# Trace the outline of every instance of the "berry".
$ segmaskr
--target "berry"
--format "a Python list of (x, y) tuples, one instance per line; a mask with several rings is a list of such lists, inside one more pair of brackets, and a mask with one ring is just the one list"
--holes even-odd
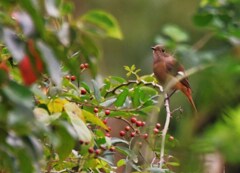
[(103, 122), (105, 124), (107, 124), (107, 119), (104, 119)]
[(126, 126), (125, 129), (125, 131), (129, 131), (130, 130), (130, 126)]
[(173, 135), (172, 137), (171, 135), (169, 138), (170, 141), (173, 141), (174, 139)]
[(131, 123), (136, 123), (137, 121), (136, 117), (132, 117), (131, 119)]
[(138, 127), (142, 126), (142, 121), (137, 121), (136, 124), (137, 128)]
[(147, 139), (148, 138), (148, 134), (146, 132), (143, 136), (144, 139)]
[(108, 109), (105, 110), (105, 115), (109, 115), (110, 114), (110, 110)]
[(84, 144), (84, 141), (81, 140), (79, 141), (80, 145)]
[(124, 132), (126, 131), (120, 131), (119, 135), (120, 133), (120, 136), (123, 136), (121, 137), (125, 136), (126, 133)]
[(87, 92), (83, 87), (80, 91), (82, 95), (85, 95)]
[(81, 64), (80, 67), (80, 69), (85, 69), (85, 65), (83, 64)]
[(95, 152), (96, 155), (98, 155), (103, 151), (100, 149), (96, 149)]
[(110, 133), (106, 133), (105, 136), (107, 137), (111, 137)]
[(93, 148), (89, 148), (88, 151), (90, 154), (94, 153), (94, 149)]
[(153, 130), (155, 134), (159, 133), (159, 129), (155, 128), (153, 129), (155, 130)]
[(114, 152), (116, 150), (115, 146), (112, 146), (108, 149), (112, 152)]
[(89, 66), (89, 64), (88, 63), (84, 63), (84, 68), (88, 68)]
[(64, 77), (68, 80), (70, 80), (71, 77), (68, 75)]
[(131, 132), (130, 136), (133, 137), (135, 137), (136, 133), (135, 132)]
[(75, 81), (76, 80), (76, 76), (72, 75), (74, 76), (71, 76), (71, 81)]
[(98, 108), (95, 107), (94, 109), (94, 113), (98, 113)]
[(161, 125), (160, 123), (157, 123), (155, 127), (158, 129), (160, 129)]

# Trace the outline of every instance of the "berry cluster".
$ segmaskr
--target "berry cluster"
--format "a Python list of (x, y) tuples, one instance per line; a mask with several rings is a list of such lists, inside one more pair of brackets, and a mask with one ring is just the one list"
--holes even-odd
[(88, 68), (89, 66), (89, 64), (87, 63), (83, 63), (80, 65), (80, 69), (83, 70)]

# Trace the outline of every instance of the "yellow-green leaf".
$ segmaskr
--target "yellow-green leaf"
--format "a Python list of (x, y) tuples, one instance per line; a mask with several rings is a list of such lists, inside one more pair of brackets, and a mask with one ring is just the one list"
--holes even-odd
[(90, 131), (87, 126), (83, 120), (84, 119), (83, 117), (82, 110), (74, 103), (68, 103), (64, 105), (64, 108), (66, 112), (67, 113), (71, 123), (73, 126), (78, 136), (78, 139), (84, 142), (90, 142), (92, 138), (92, 135)]
[(83, 115), (86, 120), (87, 121), (88, 121), (101, 127), (107, 130), (108, 130), (108, 128), (102, 121), (102, 120), (93, 114), (85, 110), (82, 110)]
[(61, 112), (62, 112), (63, 108), (63, 106), (67, 103), (69, 102), (65, 99), (57, 98), (58, 99), (54, 99), (49, 102), (47, 106), (49, 111), (52, 113)]

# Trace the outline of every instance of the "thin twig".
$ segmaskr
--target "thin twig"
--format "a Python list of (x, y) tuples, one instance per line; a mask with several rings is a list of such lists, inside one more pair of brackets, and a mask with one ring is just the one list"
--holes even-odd
[(165, 94), (165, 99), (164, 104), (166, 111), (166, 121), (164, 127), (164, 129), (162, 131), (162, 139), (160, 153), (160, 157), (159, 166), (161, 170), (163, 166), (163, 165), (165, 161), (164, 162), (165, 144), (166, 136), (169, 126), (171, 117), (171, 113), (170, 108), (168, 96), (169, 95)]
[(194, 51), (198, 51), (200, 49), (213, 37), (214, 33), (213, 32), (209, 32), (211, 33), (208, 33), (195, 43), (192, 47), (192, 48)]

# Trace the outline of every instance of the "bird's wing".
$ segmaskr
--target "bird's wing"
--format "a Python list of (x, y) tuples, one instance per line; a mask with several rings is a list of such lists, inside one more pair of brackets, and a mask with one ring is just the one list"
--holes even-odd
[[(175, 59), (171, 58), (168, 58), (170, 59), (166, 61), (166, 65), (167, 67), (168, 73), (172, 74), (173, 76), (182, 75), (182, 77), (185, 73), (185, 71), (183, 65), (179, 64)], [(186, 77), (180, 81), (182, 84), (188, 88), (191, 88), (190, 83), (189, 85), (188, 78)]]

